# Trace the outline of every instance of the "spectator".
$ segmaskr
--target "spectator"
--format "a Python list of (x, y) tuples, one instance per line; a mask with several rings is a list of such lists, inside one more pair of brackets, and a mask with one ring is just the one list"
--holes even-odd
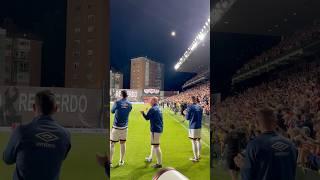
[(35, 103), (33, 106), (34, 115), (35, 117), (31, 123), (17, 127), (13, 133), (3, 154), (3, 160), (7, 165), (16, 164), (16, 168), (13, 177), (14, 180), (30, 179), (35, 180), (58, 180), (62, 164), (66, 157), (71, 147), (70, 136), (69, 132), (57, 123), (51, 116), (56, 112), (57, 108), (54, 94), (49, 91), (41, 91), (35, 95)]

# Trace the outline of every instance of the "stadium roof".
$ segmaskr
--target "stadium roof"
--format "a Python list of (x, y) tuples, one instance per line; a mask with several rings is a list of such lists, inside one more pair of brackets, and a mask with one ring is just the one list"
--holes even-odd
[(220, 32), (241, 33), (250, 34), (273, 35), (275, 36), (288, 34), (299, 29), (311, 24), (316, 21), (320, 22), (320, 13), (319, 9), (320, 5), (320, 0), (249, 0), (237, 0), (231, 7), (215, 25), (214, 25), (212, 30), (215, 32)]
[(185, 72), (198, 73), (207, 69), (210, 67), (210, 34), (209, 32), (205, 40), (200, 44), (199, 45), (197, 49), (192, 52), (188, 58), (180, 67), (180, 68), (176, 70), (180, 72)]

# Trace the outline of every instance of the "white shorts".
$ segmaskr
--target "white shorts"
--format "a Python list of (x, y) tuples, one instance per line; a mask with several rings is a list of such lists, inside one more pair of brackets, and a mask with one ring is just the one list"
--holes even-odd
[(201, 139), (201, 129), (189, 129), (189, 138), (195, 140), (197, 139)]
[(160, 145), (160, 139), (161, 133), (152, 132), (150, 133), (151, 137), (151, 145)]
[(118, 142), (119, 140), (122, 141), (126, 141), (127, 136), (128, 128), (122, 129), (118, 129), (120, 128), (113, 127), (111, 131), (110, 140), (110, 141), (114, 142)]

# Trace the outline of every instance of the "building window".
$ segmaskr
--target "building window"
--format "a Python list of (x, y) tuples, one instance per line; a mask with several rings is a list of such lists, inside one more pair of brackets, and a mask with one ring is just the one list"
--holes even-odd
[(80, 40), (74, 40), (74, 43), (75, 47), (80, 47)]
[(93, 67), (93, 62), (91, 60), (88, 64), (88, 67), (91, 68)]
[(89, 44), (93, 44), (94, 43), (94, 39), (88, 39), (87, 42)]
[(14, 58), (21, 59), (26, 59), (26, 52), (24, 51), (15, 51), (14, 54)]
[(79, 75), (77, 74), (73, 74), (73, 79), (79, 79)]
[(20, 58), (22, 59), (26, 59), (26, 52), (21, 51), (20, 54)]
[(73, 52), (73, 56), (78, 57), (80, 57), (80, 50), (79, 49), (75, 49)]
[(80, 33), (80, 28), (78, 27), (77, 26), (74, 30), (75, 33)]
[(93, 14), (89, 15), (88, 16), (88, 24), (95, 24), (95, 15), (91, 15)]
[(80, 25), (81, 23), (81, 16), (79, 15), (75, 15), (73, 18), (75, 25)]
[(29, 65), (26, 63), (21, 63), (20, 66), (20, 72), (29, 72)]
[(81, 5), (79, 4), (80, 5), (76, 5), (75, 10), (78, 14), (81, 10)]
[(27, 44), (28, 43), (24, 41), (20, 41), (19, 45), (22, 46), (26, 46)]
[(88, 50), (87, 54), (89, 55), (87, 56), (92, 56), (93, 54), (93, 50)]
[(88, 73), (86, 76), (89, 81), (93, 81), (93, 77), (92, 73)]
[(74, 69), (77, 70), (79, 69), (80, 63), (76, 62), (74, 64)]
[(89, 26), (88, 28), (88, 32), (91, 32), (89, 33), (94, 32), (95, 28), (94, 26)]

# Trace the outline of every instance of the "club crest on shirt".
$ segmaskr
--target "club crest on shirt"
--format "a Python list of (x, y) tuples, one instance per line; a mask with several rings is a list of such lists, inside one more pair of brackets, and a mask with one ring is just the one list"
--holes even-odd
[(286, 144), (281, 142), (277, 142), (275, 143), (271, 146), (274, 150), (278, 151), (282, 151), (286, 150), (289, 146)]
[(45, 142), (50, 142), (55, 141), (59, 139), (60, 138), (55, 135), (49, 132), (42, 132), (35, 135), (35, 136)]
[(126, 103), (122, 103), (121, 106), (121, 108), (128, 108), (129, 105)]

